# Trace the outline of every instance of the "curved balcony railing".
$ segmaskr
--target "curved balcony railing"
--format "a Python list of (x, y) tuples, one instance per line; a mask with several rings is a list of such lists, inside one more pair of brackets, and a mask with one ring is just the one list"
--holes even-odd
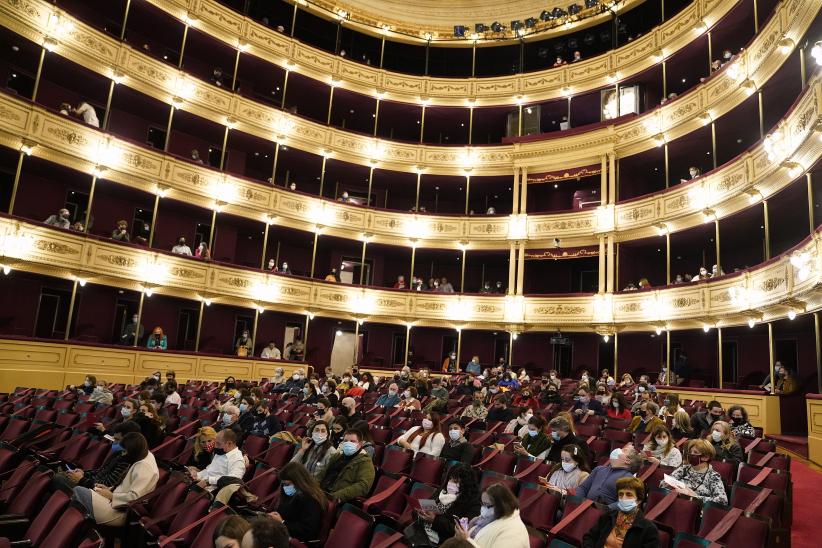
[(327, 234), (357, 239), (367, 234), (374, 242), (408, 246), (457, 248), (460, 244), (473, 249), (501, 249), (516, 241), (527, 241), (530, 248), (551, 244), (560, 237), (566, 246), (596, 244), (602, 234), (614, 233), (619, 241), (638, 239), (700, 225), (707, 217), (725, 218), (781, 191), (822, 156), (822, 142), (819, 138), (822, 97), (822, 78), (815, 79), (775, 130), (766, 139), (724, 166), (694, 181), (630, 201), (578, 212), (503, 216), (461, 216), (421, 215), (348, 205), (231, 176), (115, 137), (18, 98), (0, 95), (0, 143), (90, 174), (97, 171), (103, 178), (148, 192), (160, 192), (209, 209), (221, 203), (223, 210), (244, 217), (305, 230), (314, 230), (320, 225)]
[(516, 331), (591, 330), (605, 334), (621, 331), (724, 327), (779, 318), (793, 313), (815, 311), (822, 303), (816, 287), (822, 280), (822, 240), (818, 231), (786, 253), (750, 269), (708, 281), (671, 286), (658, 290), (612, 294), (578, 294), (562, 296), (498, 296), (428, 293), (354, 286), (265, 272), (198, 260), (6, 218), (0, 218), (0, 260), (5, 266), (52, 276), (140, 291), (239, 306), (381, 322)]
[(612, 85), (613, 77), (628, 78), (638, 74), (687, 46), (694, 37), (710, 28), (738, 4), (739, 0), (697, 0), (653, 30), (631, 42), (607, 53), (570, 65), (531, 73), (489, 78), (445, 78), (417, 76), (393, 72), (360, 64), (302, 43), (239, 14), (213, 0), (192, 1), (186, 0), (148, 1), (182, 21), (187, 18), (198, 28), (235, 48), (241, 40), (252, 54), (325, 83), (334, 77), (346, 89), (372, 95), (379, 90), (392, 100), (417, 104), (423, 97), (433, 105), (467, 106), (466, 98), (475, 99), (474, 106), (515, 105), (517, 95), (525, 95), (530, 102), (565, 96), (563, 88), (572, 87), (575, 94)]
[(4, 4), (0, 9), (0, 23), (39, 42), (46, 40), (55, 52), (101, 74), (120, 79), (128, 86), (155, 98), (222, 125), (232, 127), (267, 140), (276, 140), (302, 150), (357, 164), (410, 173), (422, 170), (429, 174), (458, 175), (508, 175), (517, 167), (524, 167), (532, 172), (549, 171), (599, 164), (604, 154), (627, 156), (647, 150), (692, 131), (731, 110), (771, 77), (787, 58), (793, 47), (782, 47), (783, 38), (791, 38), (794, 44), (806, 31), (820, 7), (812, 0), (801, 0), (781, 7), (778, 16), (773, 17), (736, 61), (686, 94), (656, 109), (618, 124), (602, 126), (567, 137), (508, 145), (477, 147), (450, 147), (408, 144), (377, 139), (318, 124), (263, 105), (189, 77), (176, 69), (139, 52), (77, 21), (61, 27), (60, 36), (51, 36), (49, 11), (44, 4), (31, 1), (40, 8), (30, 15), (18, 4)]

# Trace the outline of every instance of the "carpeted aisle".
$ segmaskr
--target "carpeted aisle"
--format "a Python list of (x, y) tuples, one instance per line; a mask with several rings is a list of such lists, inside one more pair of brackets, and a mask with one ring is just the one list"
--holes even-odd
[(822, 491), (822, 472), (817, 468), (812, 468), (796, 459), (791, 462), (791, 469), (793, 485), (793, 522), (791, 538), (792, 542), (792, 548), (819, 548), (822, 537), (822, 519), (820, 519), (822, 507), (819, 496)]

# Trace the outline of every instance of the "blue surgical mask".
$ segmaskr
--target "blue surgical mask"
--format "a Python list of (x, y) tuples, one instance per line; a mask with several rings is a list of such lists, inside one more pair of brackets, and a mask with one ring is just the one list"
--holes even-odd
[(615, 448), (610, 454), (609, 459), (613, 461), (617, 460), (621, 457), (622, 453), (622, 449), (620, 448)]
[(552, 431), (551, 434), (552, 439), (556, 441), (558, 441), (561, 439), (559, 434), (555, 431)]
[(122, 409), (121, 407), (121, 413), (124, 418), (128, 419), (131, 415), (131, 410), (132, 409), (123, 407)]
[(295, 494), (297, 490), (295, 486), (293, 485), (285, 485), (284, 483), (283, 487), (283, 491), (285, 495), (290, 497), (294, 495)]
[(245, 412), (247, 410), (248, 406), (246, 403), (242, 403), (239, 405), (239, 409), (241, 413)]
[(357, 442), (346, 441), (341, 444), (342, 450), (345, 456), (351, 456), (355, 454), (359, 449)]
[(535, 437), (540, 433), (536, 430), (529, 430), (528, 433), (531, 438)]
[(117, 453), (123, 451), (123, 448), (119, 442), (117, 442), (112, 444), (111, 448), (112, 452)]
[(638, 503), (636, 499), (620, 499), (618, 502), (618, 507), (620, 511), (625, 512), (631, 512), (636, 508)]
[(222, 422), (224, 426), (228, 426), (232, 423), (231, 416), (231, 415), (227, 414), (227, 413), (223, 415)]

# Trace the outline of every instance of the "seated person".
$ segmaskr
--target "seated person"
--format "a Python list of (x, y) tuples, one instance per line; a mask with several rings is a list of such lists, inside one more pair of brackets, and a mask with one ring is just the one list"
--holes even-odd
[(742, 438), (756, 438), (756, 433), (754, 428), (748, 420), (748, 414), (745, 408), (739, 405), (729, 407), (728, 414), (732, 422), (731, 425), (731, 430), (733, 434), (737, 439)]
[(629, 409), (623, 393), (621, 392), (614, 392), (611, 396), (609, 404), (608, 403), (606, 413), (607, 417), (613, 419), (628, 420), (632, 420), (632, 415)]
[(421, 403), (418, 398), (418, 392), (416, 386), (408, 386), (404, 391), (401, 402), (397, 406), (404, 410), (421, 410)]
[(67, 472), (59, 471), (52, 477), (52, 485), (54, 489), (62, 488), (70, 489), (77, 485), (83, 486), (90, 489), (99, 484), (111, 487), (115, 487), (119, 485), (132, 464), (122, 446), (122, 440), (125, 435), (132, 432), (140, 433), (140, 428), (135, 421), (127, 421), (118, 425), (110, 431), (115, 440), (112, 444), (111, 449), (114, 456), (108, 457), (99, 469), (83, 471), (80, 467)]
[(665, 417), (669, 416), (673, 417), (676, 412), (682, 408), (680, 404), (679, 397), (675, 394), (666, 394), (663, 401), (663, 407), (659, 410), (659, 414), (661, 417)]
[(586, 480), (590, 473), (587, 455), (579, 446), (572, 444), (568, 444), (563, 447), (561, 451), (561, 460), (553, 465), (549, 470), (545, 478), (539, 478), (539, 484), (547, 489), (555, 491), (563, 495), (574, 492), (579, 485)]
[(399, 389), (397, 383), (390, 383), (388, 392), (380, 396), (376, 401), (376, 405), (386, 408), (395, 408), (400, 401), (400, 398), (398, 394)]
[(411, 428), (398, 438), (397, 442), (401, 447), (413, 450), (415, 455), (420, 452), (436, 457), (439, 457), (446, 440), (440, 430), (439, 414), (435, 413), (428, 413), (423, 417), (421, 426), (416, 426)]
[(669, 489), (673, 488), (679, 493), (687, 496), (700, 498), (704, 502), (715, 502), (721, 504), (728, 504), (727, 495), (720, 475), (712, 468), (710, 461), (714, 459), (715, 455), (714, 449), (710, 442), (704, 439), (692, 439), (686, 445), (686, 452), (688, 456), (688, 461), (677, 468), (670, 474), (673, 479), (678, 480), (685, 486), (677, 487), (671, 486), (662, 481), (660, 486)]
[(539, 458), (543, 458), (547, 452), (551, 444), (550, 440), (544, 431), (546, 423), (543, 417), (537, 415), (529, 418), (526, 434), (522, 436), (519, 442), (515, 442), (513, 449), (515, 454), (523, 456), (531, 456)]
[(718, 401), (713, 400), (707, 403), (706, 410), (695, 413), (691, 416), (691, 425), (697, 434), (702, 435), (710, 431), (712, 424), (717, 421), (724, 420), (724, 412), (722, 406)]
[(271, 413), (269, 408), (269, 404), (267, 400), (259, 400), (254, 407), (252, 417), (249, 422), (249, 426), (247, 432), (250, 435), (262, 436), (267, 438), (282, 430), (282, 426), (277, 416)]
[(285, 525), (290, 536), (304, 543), (314, 540), (318, 540), (323, 516), (327, 506), (327, 499), (316, 479), (301, 464), (291, 461), (278, 471), (281, 484), (281, 491), (277, 510), (269, 514), (273, 519)]
[(783, 367), (777, 380), (774, 389), (774, 394), (784, 395), (788, 395), (796, 392), (799, 388), (799, 384), (794, 376), (794, 372), (788, 367)]
[(236, 515), (232, 515), (220, 523), (215, 530), (213, 534), (214, 548), (239, 548), (242, 542), (243, 537), (250, 528), (249, 524), (243, 517)]
[(618, 499), (616, 485), (617, 480), (624, 477), (632, 477), (642, 466), (642, 457), (634, 448), (632, 444), (628, 444), (623, 448), (617, 448), (611, 452), (609, 462), (605, 465), (597, 466), (583, 483), (577, 488), (576, 495), (608, 505), (614, 504)]
[(533, 410), (529, 407), (523, 406), (518, 408), (519, 413), (517, 417), (508, 422), (503, 432), (509, 434), (513, 433), (520, 437), (524, 436), (528, 427), (529, 419), (534, 416)]
[(449, 439), (445, 443), (439, 456), (446, 461), (458, 461), (469, 465), (472, 463), (474, 452), (473, 448), (467, 440), (465, 436), (465, 429), (463, 425), (457, 418), (451, 420), (448, 426)]
[(641, 505), (645, 497), (645, 486), (640, 479), (632, 477), (627, 477), (616, 480), (616, 487), (618, 496), (617, 507), (603, 514), (595, 525), (584, 534), (582, 548), (608, 548), (617, 546), (628, 548), (656, 547), (660, 545), (658, 532), (654, 523), (644, 517), (641, 509)]
[(571, 411), (577, 421), (584, 416), (598, 415), (601, 416), (605, 415), (605, 411), (600, 401), (597, 400), (591, 397), (591, 392), (586, 388), (582, 387), (577, 390), (577, 396), (574, 398), (575, 402)]
[(638, 415), (633, 418), (628, 428), (632, 432), (638, 432), (649, 433), (658, 426), (666, 423), (658, 417), (658, 412), (659, 408), (657, 404), (652, 401), (646, 401), (640, 406)]
[(541, 404), (546, 405), (554, 404), (557, 405), (562, 405), (562, 398), (559, 393), (557, 385), (549, 381), (542, 390), (539, 395), (539, 400)]
[(356, 400), (352, 397), (349, 396), (342, 399), (340, 403), (340, 416), (344, 416), (348, 421), (349, 424), (353, 424), (364, 419), (363, 415), (357, 410), (357, 405)]
[(709, 440), (715, 451), (715, 459), (735, 462), (738, 464), (744, 460), (744, 451), (731, 432), (730, 426), (727, 422), (721, 421), (717, 421), (712, 424)]
[(332, 455), (336, 452), (331, 442), (328, 429), (328, 423), (322, 420), (317, 420), (313, 425), (309, 432), (309, 436), (303, 438), (300, 446), (290, 461), (299, 463), (305, 467), (314, 477), (318, 476), (320, 471), (326, 467)]
[(480, 391), (475, 391), (472, 403), (465, 408), (460, 415), (460, 418), (473, 419), (480, 421), (484, 421), (488, 415), (488, 410), (484, 404), (482, 395)]
[(217, 433), (211, 426), (204, 426), (199, 429), (195, 437), (193, 451), (187, 465), (199, 469), (204, 469), (210, 464), (213, 459)]
[(290, 539), (287, 527), (281, 522), (279, 522), (269, 515), (259, 515), (248, 522), (250, 526), (244, 535), (238, 548), (289, 548), (290, 544)]
[(437, 507), (435, 511), (426, 512), (422, 511), (414, 512), (415, 522), (406, 528), (404, 533), (413, 546), (436, 546), (453, 537), (455, 532), (455, 521), (461, 518), (470, 519), (479, 515), (480, 511), (480, 496), (476, 474), (468, 464), (457, 464), (449, 469), (446, 484), (432, 497), (436, 502)]
[(240, 408), (234, 405), (227, 405), (223, 407), (223, 412), (220, 424), (216, 426), (221, 430), (232, 430), (235, 434), (237, 444), (240, 445), (245, 434), (239, 421), (240, 417)]
[(529, 548), (530, 544), (528, 531), (519, 514), (519, 503), (515, 495), (502, 483), (494, 483), (485, 488), (481, 495), (480, 516), (474, 518), (469, 521), (468, 531), (458, 524), (455, 528), (454, 538), (458, 540), (469, 540), (471, 545), (480, 548)]
[(317, 478), (323, 490), (328, 493), (335, 499), (343, 503), (358, 497), (365, 497), (369, 493), (375, 478), (375, 469), (372, 459), (362, 448), (362, 438), (360, 432), (355, 429), (350, 429), (345, 432), (340, 448), (341, 452), (334, 454), (330, 459), (327, 467), (319, 472)]
[(676, 412), (673, 418), (671, 432), (675, 439), (678, 440), (684, 438), (694, 438), (696, 435), (691, 424), (690, 415), (683, 409), (677, 412)]
[(97, 483), (93, 488), (77, 485), (73, 491), (73, 498), (83, 505), (97, 524), (116, 527), (125, 525), (128, 504), (148, 494), (156, 487), (159, 477), (159, 471), (154, 456), (148, 449), (148, 443), (141, 433), (131, 432), (123, 436), (121, 444), (125, 453), (124, 458), (131, 463), (124, 476), (116, 487)]
[(584, 453), (586, 460), (588, 455), (587, 442), (584, 438), (576, 436), (573, 430), (573, 425), (569, 419), (564, 416), (558, 415), (550, 421), (549, 426), (551, 433), (552, 444), (545, 458), (548, 462), (558, 463), (561, 459), (561, 453), (567, 445), (575, 445)]
[(507, 396), (501, 396), (496, 399), (490, 409), (486, 418), (487, 422), (493, 422), (498, 421), (507, 423), (516, 418), (515, 411), (509, 408), (509, 402)]
[(665, 424), (661, 424), (654, 427), (643, 448), (646, 453), (646, 458), (651, 462), (658, 462), (662, 465), (666, 466), (677, 467), (682, 464), (682, 456), (680, 451), (675, 445), (673, 437)]
[(215, 440), (214, 455), (210, 464), (204, 469), (200, 470), (194, 467), (188, 467), (189, 474), (194, 481), (198, 482), (199, 486), (212, 492), (217, 491), (215, 501), (227, 504), (232, 495), (240, 488), (246, 469), (245, 459), (237, 444), (237, 437), (233, 430), (226, 428), (217, 433)]

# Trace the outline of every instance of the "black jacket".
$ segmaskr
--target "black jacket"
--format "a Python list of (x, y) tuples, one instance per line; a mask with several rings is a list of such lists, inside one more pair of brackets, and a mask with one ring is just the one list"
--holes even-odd
[(585, 453), (587, 459), (588, 448), (587, 441), (583, 438), (574, 435), (570, 433), (568, 435), (558, 441), (554, 441), (546, 457), (546, 460), (555, 463), (560, 462), (561, 458), (561, 453), (564, 447), (571, 444), (577, 445)]
[(728, 449), (723, 448), (720, 443), (716, 443), (711, 440), (712, 445), (714, 448), (716, 453), (715, 460), (725, 460), (734, 461), (738, 464), (744, 460), (744, 449), (737, 443), (732, 444)]
[(319, 539), (322, 516), (325, 511), (315, 499), (301, 492), (290, 497), (281, 492), (279, 507), (276, 509), (283, 519), (290, 536), (304, 542)]
[[(626, 533), (623, 543), (623, 548), (658, 548), (659, 544), (658, 532), (655, 525), (640, 513)], [(615, 525), (618, 510), (612, 510), (601, 516), (596, 525), (584, 535), (582, 544), (583, 548), (604, 548), (605, 542)]]
[[(454, 536), (455, 528), (455, 518), (468, 518), (469, 520), (479, 515), (481, 503), (478, 496), (473, 500), (465, 500), (460, 494), (455, 501), (450, 505), (445, 513), (436, 515), (431, 525), (432, 529), (438, 534), (440, 543)], [(438, 492), (433, 499), (437, 500)]]
[(259, 417), (255, 414), (252, 414), (247, 428), (243, 429), (250, 435), (255, 435), (269, 437), (282, 430), (282, 426), (278, 418), (272, 414), (265, 416)]
[(93, 488), (95, 484), (100, 483), (113, 489), (121, 483), (125, 475), (133, 463), (127, 459), (124, 451), (121, 451), (109, 459), (98, 469), (84, 474), (78, 485)]
[(449, 438), (444, 445), (440, 454), (440, 457), (446, 461), (458, 461), (469, 465), (473, 462), (474, 451), (472, 446), (467, 441), (453, 445)]
[(696, 433), (702, 435), (711, 428), (712, 424), (718, 420), (729, 420), (725, 417), (721, 417), (718, 419), (714, 419), (708, 412), (702, 411), (694, 414), (691, 418), (691, 425)]
[(500, 421), (506, 423), (506, 424), (515, 418), (516, 418), (517, 414), (515, 411), (510, 408), (494, 407), (489, 411), (486, 421), (489, 422)]

